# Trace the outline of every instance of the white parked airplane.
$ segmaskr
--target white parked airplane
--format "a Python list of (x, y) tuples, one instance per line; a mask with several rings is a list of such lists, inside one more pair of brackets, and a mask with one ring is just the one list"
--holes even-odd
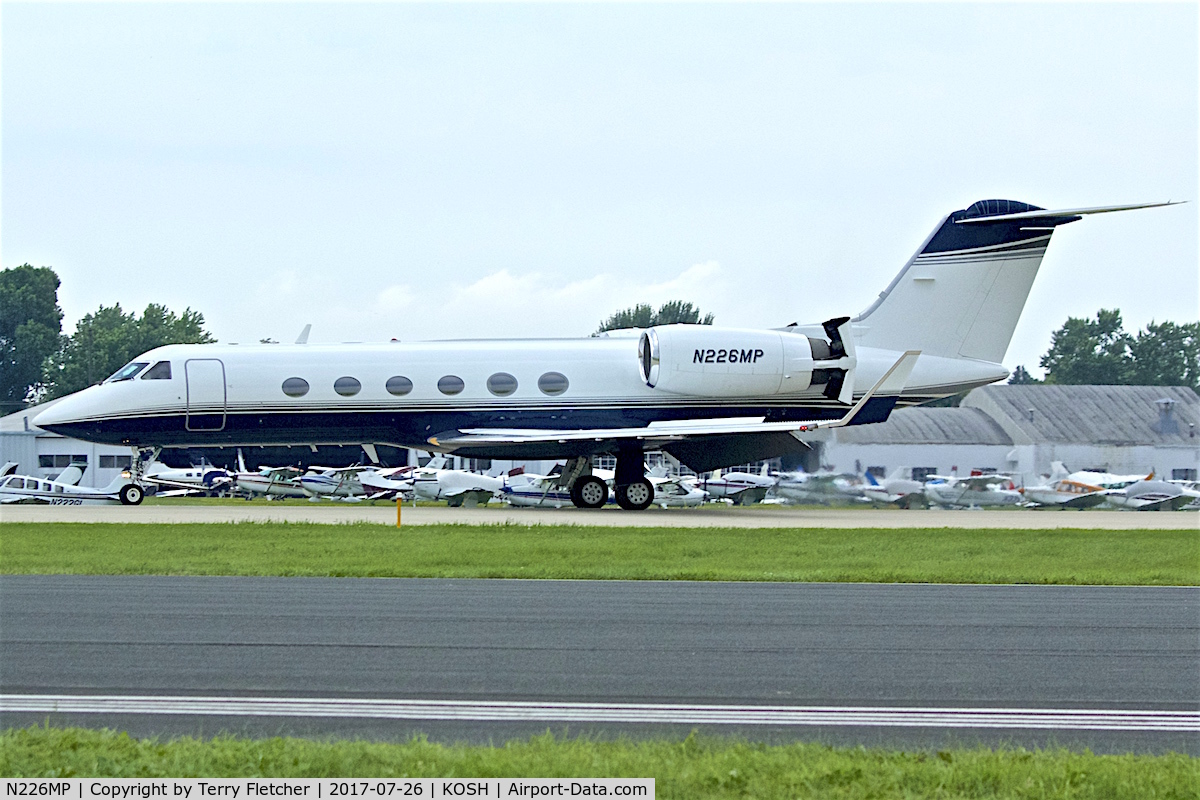
[(954, 477), (933, 477), (924, 484), (924, 495), (929, 504), (948, 508), (975, 508), (1005, 506), (1015, 506), (1023, 504), (1024, 498), (1008, 475), (990, 474), (960, 478)]
[(777, 473), (775, 477), (776, 485), (772, 492), (775, 497), (789, 503), (830, 505), (858, 502), (863, 498), (862, 482), (856, 474), (825, 472), (810, 473), (799, 471)]
[(144, 497), (143, 489), (129, 478), (128, 474), (119, 475), (104, 489), (94, 489), (75, 485), (84, 473), (77, 465), (71, 465), (59, 477), (63, 479), (52, 481), (32, 476), (10, 474), (0, 477), (0, 504), (99, 505), (121, 504), (126, 505), (139, 505)]
[(438, 455), (413, 475), (413, 490), (417, 497), (426, 500), (446, 500), (451, 507), (466, 506), (471, 507), (488, 502), (500, 492), (504, 482), (502, 478), (484, 475), (461, 470), (444, 469), (446, 458)]
[(873, 503), (909, 508), (915, 505), (925, 505), (924, 482), (913, 480), (911, 468), (899, 467), (881, 481), (868, 471), (864, 475), (864, 484), (861, 488), (862, 496)]
[(296, 467), (264, 467), (255, 472), (242, 470), (233, 475), (237, 490), (251, 497), (258, 495), (264, 495), (269, 498), (298, 497), (308, 496), (299, 480), (302, 471)]
[(762, 474), (757, 474), (739, 471), (723, 473), (719, 470), (714, 471), (707, 479), (696, 479), (695, 486), (713, 499), (727, 499), (738, 505), (749, 505), (761, 502), (770, 490), (776, 486), (776, 478), (769, 476), (765, 467)]
[(298, 478), (299, 484), (311, 500), (328, 499), (340, 499), (347, 502), (354, 502), (362, 498), (366, 492), (359, 478), (361, 472), (375, 468), (358, 466), (341, 468), (326, 468), (316, 467)]
[(171, 468), (160, 462), (152, 462), (145, 468), (141, 482), (152, 484), (160, 489), (154, 494), (159, 497), (181, 496), (195, 494), (211, 495), (234, 488), (235, 480), (227, 470), (209, 465), (192, 466), (185, 468)]
[(408, 465), (403, 467), (379, 469), (360, 473), (359, 479), (369, 500), (390, 499), (400, 498), (404, 500), (411, 499), (414, 495), (414, 481), (416, 470)]
[(1106, 499), (1106, 491), (1104, 487), (1071, 476), (1061, 461), (1056, 461), (1052, 463), (1052, 471), (1046, 483), (1038, 485), (1027, 485), (1020, 490), (1027, 502), (1037, 506), (1064, 509), (1080, 509), (1093, 508), (1104, 503)]
[(669, 324), (627, 334), (578, 339), (463, 341), (329, 345), (172, 345), (144, 353), (100, 385), (59, 401), (33, 421), (43, 429), (89, 441), (129, 445), (135, 448), (256, 445), (383, 444), (491, 459), (568, 459), (572, 501), (582, 507), (601, 507), (610, 492), (585, 466), (594, 454), (616, 453), (616, 501), (625, 508), (646, 508), (653, 500), (653, 487), (644, 474), (643, 451), (661, 448), (697, 472), (803, 451), (803, 440), (818, 429), (884, 421), (894, 406), (917, 404), (1004, 379), (1010, 373), (1001, 363), (1053, 230), (1090, 214), (1162, 205), (1166, 203), (1050, 211), (1011, 200), (985, 200), (946, 216), (886, 289), (858, 316), (772, 329)]

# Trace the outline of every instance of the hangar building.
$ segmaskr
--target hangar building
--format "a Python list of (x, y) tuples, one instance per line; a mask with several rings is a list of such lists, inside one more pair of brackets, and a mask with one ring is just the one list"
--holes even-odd
[(1071, 470), (1091, 469), (1126, 474), (1155, 471), (1161, 478), (1194, 480), (1200, 467), (1200, 441), (1196, 429), (1200, 421), (1200, 397), (1189, 387), (1133, 386), (1066, 386), (1036, 385), (992, 385), (971, 391), (957, 408), (912, 408), (895, 411), (886, 423), (840, 429), (823, 445), (822, 464), (838, 471), (870, 470), (885, 473), (903, 465), (924, 472), (965, 475), (973, 471), (1019, 473), (1029, 478), (1050, 473), (1052, 461), (1061, 461)]

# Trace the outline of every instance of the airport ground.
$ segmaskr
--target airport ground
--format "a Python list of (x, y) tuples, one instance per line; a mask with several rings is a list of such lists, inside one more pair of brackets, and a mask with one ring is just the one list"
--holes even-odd
[[(424, 504), (404, 504), (398, 517), (403, 525), (479, 524), (608, 526), (619, 527), (847, 528), (931, 528), (1048, 530), (1065, 528), (1111, 530), (1200, 530), (1200, 514), (1189, 512), (1064, 511), (996, 510), (888, 509), (844, 507), (764, 505), (746, 506), (711, 505), (693, 509), (650, 509), (639, 513), (610, 508), (596, 510), (516, 508), (498, 504), (471, 508)], [(247, 501), (235, 499), (153, 500), (139, 506), (56, 506), (34, 505), (7, 506), (0, 513), (6, 522), (214, 523), (223, 522), (303, 522), (339, 524), (361, 522), (396, 525), (398, 512), (394, 504), (291, 501)]]
[[(1038, 526), (1027, 539), (1068, 545), (1044, 563), (1016, 551), (1009, 560), (1037, 570), (1052, 562), (1086, 562), (1089, 542), (1125, 543), (1125, 550), (1099, 558), (1122, 571), (1155, 554), (1182, 564), (1180, 587), (966, 586), (756, 581), (532, 581), (162, 576), (153, 552), (127, 547), (124, 559), (152, 564), (139, 575), (5, 575), (0, 580), (5, 708), (15, 695), (53, 695), (56, 711), (2, 712), (6, 728), (45, 723), (125, 730), (136, 736), (237, 734), (243, 748), (275, 735), (397, 742), (417, 732), (436, 742), (496, 743), (552, 730), (556, 748), (622, 746), (681, 746), (693, 729), (713, 738), (708, 763), (725, 763), (739, 740), (779, 746), (801, 742), (868, 747), (809, 783), (830, 790), (830, 775), (870, 775), (880, 762), (894, 769), (901, 752), (948, 755), (940, 763), (1005, 757), (1008, 748), (1032, 748), (1024, 767), (1010, 763), (982, 783), (1000, 788), (1035, 763), (1096, 753), (1191, 754), (1180, 762), (1156, 762), (1150, 773), (1181, 776), (1161, 797), (1194, 794), (1200, 736), (1200, 540), (1192, 514), (1097, 512), (909, 512), (845, 509), (731, 508), (630, 513), (422, 507), (401, 510), (413, 538), (395, 530), (395, 506), (218, 503), (82, 509), (5, 508), (0, 570), (12, 573), (14, 530), (70, 530), (72, 536), (106, 539), (109, 529), (168, 535), (231, 530), (264, 555), (277, 548), (253, 536), (272, 528), (354, 547), (369, 538), (400, 543), (471, 531), (480, 543), (519, 530), (528, 540), (620, 536), (679, 537), (661, 557), (689, 551), (698, 559), (714, 540), (764, 543), (780, 559), (813, 559), (813, 554), (779, 552), (777, 536), (853, 538), (849, 558), (915, 556), (921, 539), (951, 543), (928, 562), (969, 566), (993, 543), (1023, 538), (1012, 529)], [(1052, 768), (1067, 787), (1044, 796), (1071, 795), (1069, 774), (1110, 769), (1094, 762)], [(351, 702), (329, 715), (302, 706), (280, 715), (278, 701)], [(709, 780), (707, 795), (745, 796), (746, 782)], [(906, 709), (957, 713), (934, 722), (881, 716)], [(1035, 711), (1038, 721), (963, 716), (997, 709)], [(236, 537), (192, 542), (195, 548), (226, 555)], [(217, 702), (205, 708), (152, 706), (176, 696)], [(289, 519), (290, 525), (208, 525), (198, 521)], [(614, 716), (574, 719), (579, 703), (601, 704)], [(695, 717), (711, 705), (742, 716), (714, 722)], [(764, 724), (763, 706), (783, 706), (794, 717)], [(584, 553), (592, 561), (620, 561), (619, 547)], [(383, 702), (371, 716), (352, 710), (362, 700)], [(814, 724), (811, 709), (834, 709), (836, 715)], [(462, 540), (442, 539), (442, 554), (463, 549)], [(71, 706), (99, 695), (117, 705)], [(637, 718), (648, 705), (660, 708), (657, 719)], [(1128, 777), (1139, 770), (1128, 760), (1115, 771)], [(1079, 725), (1079, 712), (1108, 714)], [(1070, 796), (1112, 795), (1094, 787)], [(116, 524), (62, 525), (83, 519)], [(338, 553), (326, 545), (327, 568)]]

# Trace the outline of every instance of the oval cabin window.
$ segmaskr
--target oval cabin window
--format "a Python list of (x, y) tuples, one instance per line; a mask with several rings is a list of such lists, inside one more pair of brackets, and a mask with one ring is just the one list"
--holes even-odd
[(447, 395), (456, 395), (462, 392), (465, 387), (463, 380), (459, 377), (454, 375), (447, 375), (438, 380), (438, 390)]
[(301, 378), (293, 377), (285, 380), (282, 385), (282, 389), (285, 395), (292, 397), (301, 397), (307, 394), (309, 390), (309, 385), (307, 381)]
[(561, 395), (568, 389), (569, 382), (565, 375), (557, 372), (549, 372), (542, 375), (539, 379), (538, 384), (539, 388), (544, 394), (551, 395)]
[(516, 378), (510, 374), (501, 372), (494, 374), (487, 379), (487, 389), (493, 394), (499, 396), (508, 396), (515, 392), (518, 386)]
[(403, 376), (395, 376), (388, 379), (386, 383), (386, 390), (391, 394), (397, 396), (402, 396), (411, 392), (413, 388), (413, 384), (411, 380)]
[(357, 394), (361, 389), (361, 383), (353, 377), (346, 376), (340, 378), (335, 381), (334, 386), (335, 392), (343, 396), (352, 396)]

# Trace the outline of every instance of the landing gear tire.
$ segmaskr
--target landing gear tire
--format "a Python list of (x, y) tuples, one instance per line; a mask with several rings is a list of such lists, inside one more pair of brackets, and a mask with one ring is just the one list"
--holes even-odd
[(127, 484), (119, 490), (118, 495), (120, 502), (124, 505), (139, 505), (142, 501), (144, 496), (144, 492), (141, 487), (136, 484)]
[(593, 509), (602, 508), (608, 499), (608, 488), (605, 482), (594, 476), (589, 475), (576, 480), (570, 491), (571, 499), (576, 508)]
[(650, 506), (654, 498), (654, 490), (650, 480), (643, 479), (628, 485), (617, 487), (616, 498), (618, 505), (622, 508), (628, 510), (644, 510)]

